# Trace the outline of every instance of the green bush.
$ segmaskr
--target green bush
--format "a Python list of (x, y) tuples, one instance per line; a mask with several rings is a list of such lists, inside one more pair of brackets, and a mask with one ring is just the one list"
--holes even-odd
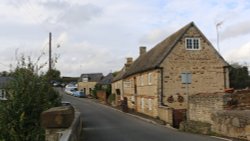
[(110, 104), (115, 101), (116, 95), (114, 94), (110, 94), (108, 98), (108, 103)]
[(44, 76), (39, 76), (34, 69), (35, 68), (31, 62), (26, 63), (25, 59), (22, 59), (16, 69), (11, 73), (12, 81), (8, 84), (7, 88), (7, 98), (8, 100), (4, 102), (0, 101), (0, 141), (45, 141), (45, 132), (40, 125), (40, 114), (44, 111), (52, 107), (57, 106), (60, 104), (61, 99), (59, 95), (49, 84), (47, 80)]

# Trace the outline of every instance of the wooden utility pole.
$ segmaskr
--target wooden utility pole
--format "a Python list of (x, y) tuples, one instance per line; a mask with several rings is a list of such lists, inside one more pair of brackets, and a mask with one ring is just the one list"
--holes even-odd
[(49, 72), (52, 68), (52, 64), (51, 51), (52, 53), (51, 45), (52, 35), (50, 31), (49, 36)]

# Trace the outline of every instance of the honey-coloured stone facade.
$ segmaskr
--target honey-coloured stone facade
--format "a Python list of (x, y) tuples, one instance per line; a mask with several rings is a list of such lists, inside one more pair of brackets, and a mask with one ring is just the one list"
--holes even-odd
[[(224, 92), (224, 89), (228, 87), (228, 70), (224, 67), (227, 65), (224, 61), (218, 54), (209, 41), (201, 34), (197, 28), (191, 27), (183, 36), (175, 46), (168, 56), (165, 59), (160, 66), (163, 68), (163, 84), (164, 100), (163, 100), (165, 104), (176, 109), (186, 109), (188, 100), (187, 96), (193, 95), (199, 93), (205, 93)], [(196, 50), (186, 50), (186, 38), (198, 38), (200, 41), (200, 49)], [(181, 73), (191, 73), (191, 84), (183, 84)], [(171, 95), (174, 99), (180, 95), (184, 98), (184, 102), (177, 102), (176, 98), (173, 102), (169, 102)]]
[(91, 95), (92, 94), (92, 90), (94, 90), (95, 86), (97, 83), (98, 82), (78, 82), (78, 90), (82, 91), (87, 95)]
[[(196, 26), (193, 22), (190, 23), (171, 35), (147, 52), (143, 52), (135, 61), (131, 62), (129, 66), (125, 64), (126, 69), (119, 81), (115, 81), (112, 85), (113, 93), (116, 93), (115, 89), (119, 88), (121, 91), (120, 98), (127, 97), (128, 101), (128, 107), (138, 112), (154, 117), (158, 117), (171, 124), (179, 124), (178, 122), (186, 118), (179, 119), (178, 114), (184, 114), (180, 118), (187, 116), (185, 112), (189, 109), (188, 105), (190, 96), (200, 93), (213, 93), (224, 92), (225, 88), (229, 88), (229, 79), (228, 64), (220, 55), (208, 40)], [(191, 83), (185, 84), (184, 81), (184, 73), (188, 73)], [(193, 48), (187, 48), (187, 40), (193, 40)]]

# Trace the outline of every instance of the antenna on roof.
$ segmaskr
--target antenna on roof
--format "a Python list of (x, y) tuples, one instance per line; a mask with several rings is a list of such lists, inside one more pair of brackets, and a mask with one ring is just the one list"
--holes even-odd
[(219, 37), (219, 29), (223, 23), (224, 21), (223, 20), (217, 23), (216, 24), (217, 40), (217, 44), (218, 52), (220, 53), (219, 41), (220, 37), (219, 39), (220, 35)]

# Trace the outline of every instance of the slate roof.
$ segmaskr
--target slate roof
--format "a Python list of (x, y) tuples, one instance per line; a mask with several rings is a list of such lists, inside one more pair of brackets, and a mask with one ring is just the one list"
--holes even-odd
[[(194, 23), (195, 22), (191, 22), (174, 33), (158, 44), (146, 53), (140, 56), (136, 59), (125, 73), (126, 74), (122, 73), (120, 74), (122, 78), (127, 77), (134, 74), (150, 70), (158, 68), (162, 62), (168, 55), (178, 42), (183, 36), (187, 31), (189, 28), (194, 27), (198, 30), (205, 40), (212, 46), (212, 45), (199, 29), (198, 29)], [(227, 63), (215, 49), (214, 48), (215, 51), (219, 56), (225, 63), (225, 66), (229, 65)]]
[(110, 73), (102, 79), (99, 84), (106, 85), (107, 85), (112, 83), (113, 75), (114, 74)]
[(11, 77), (5, 77), (1, 76), (0, 79), (0, 88), (5, 88), (6, 86), (12, 79)]
[[(80, 79), (84, 78), (88, 78), (88, 82), (100, 82), (103, 77), (103, 74), (101, 73), (89, 73), (87, 74), (81, 74), (81, 75)], [(82, 81), (81, 79), (80, 81)]]

